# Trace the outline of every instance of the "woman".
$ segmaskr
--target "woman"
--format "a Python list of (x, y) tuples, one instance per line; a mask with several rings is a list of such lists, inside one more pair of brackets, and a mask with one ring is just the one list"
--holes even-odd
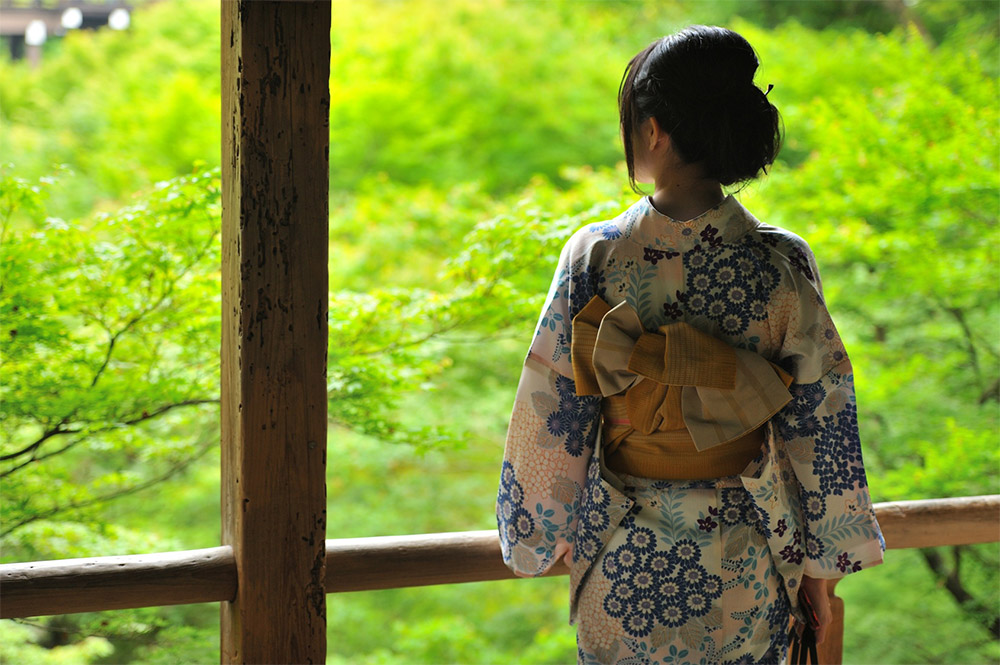
[(580, 663), (779, 663), (785, 656), (791, 615), (803, 620), (799, 594), (806, 596), (819, 616), (818, 641), (823, 639), (831, 618), (825, 581), (881, 563), (884, 543), (872, 509), (861, 454), (851, 365), (824, 303), (817, 266), (807, 243), (792, 233), (760, 222), (721, 187), (749, 181), (774, 161), (780, 142), (778, 111), (752, 80), (759, 63), (751, 46), (737, 33), (718, 27), (693, 26), (653, 43), (630, 60), (619, 93), (620, 122), (630, 181), (655, 182), (655, 190), (612, 220), (580, 229), (565, 245), (525, 363), (509, 427), (496, 513), (505, 563), (521, 576), (542, 575), (562, 557), (570, 567), (570, 618), (576, 625)]

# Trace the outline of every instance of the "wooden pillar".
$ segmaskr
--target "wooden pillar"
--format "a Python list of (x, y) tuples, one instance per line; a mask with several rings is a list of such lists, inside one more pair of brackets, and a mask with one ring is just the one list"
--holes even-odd
[(824, 643), (817, 647), (819, 662), (824, 665), (841, 665), (843, 661), (843, 643), (845, 623), (844, 602), (842, 598), (836, 596), (835, 591), (836, 586), (842, 578), (832, 579), (827, 582), (827, 587), (833, 619)]
[(223, 544), (232, 546), (237, 568), (237, 595), (221, 607), (221, 659), (223, 663), (322, 663), (326, 655), (325, 578), (326, 349), (328, 330), (328, 196), (330, 4), (326, 2), (279, 2), (221, 0), (222, 152), (222, 304), (221, 405)]
[[(827, 589), (832, 615), (832, 621), (823, 643), (817, 646), (818, 665), (842, 665), (843, 659), (843, 643), (845, 623), (844, 604), (843, 599), (835, 595), (835, 588), (841, 578), (827, 580)], [(797, 623), (795, 619), (790, 619), (789, 626), (789, 631), (797, 630)], [(791, 659), (791, 650), (789, 650), (789, 659)]]

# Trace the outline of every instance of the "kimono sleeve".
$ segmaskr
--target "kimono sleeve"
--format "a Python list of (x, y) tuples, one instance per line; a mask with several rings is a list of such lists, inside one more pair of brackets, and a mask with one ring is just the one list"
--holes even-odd
[(789, 389), (793, 398), (775, 417), (774, 421), (798, 481), (804, 529), (805, 558), (804, 573), (813, 578), (836, 578), (882, 562), (885, 544), (873, 510), (862, 456), (852, 365), (824, 301), (818, 272), (813, 254), (803, 241), (791, 256), (790, 272), (798, 303), (790, 308), (779, 363), (793, 374), (794, 381)]
[(593, 452), (600, 414), (600, 396), (577, 396), (570, 361), (571, 319), (589, 299), (592, 289), (585, 258), (573, 262), (568, 244), (563, 251), (522, 370), (507, 435), (496, 507), (496, 514), (504, 561), (518, 576), (544, 575), (561, 556), (572, 553), (587, 467)]

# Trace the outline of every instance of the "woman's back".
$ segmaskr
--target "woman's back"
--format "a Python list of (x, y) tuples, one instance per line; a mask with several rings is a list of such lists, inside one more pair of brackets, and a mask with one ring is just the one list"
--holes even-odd
[[(626, 301), (637, 313), (646, 330), (656, 330), (661, 326), (683, 321), (735, 347), (752, 350), (770, 360), (779, 361), (787, 324), (791, 323), (801, 295), (813, 303), (820, 289), (817, 270), (806, 242), (789, 231), (761, 223), (731, 195), (720, 204), (691, 220), (676, 221), (656, 211), (645, 196), (613, 220), (589, 225), (579, 230), (567, 244), (569, 270), (564, 286), (573, 316), (596, 294), (613, 306)], [(560, 356), (556, 348), (551, 355)]]
[[(752, 80), (758, 63), (750, 45), (730, 30), (697, 26), (650, 44), (629, 63), (618, 100), (629, 176), (654, 181), (657, 188), (614, 219), (579, 230), (564, 246), (525, 361), (510, 422), (497, 501), (497, 516), (505, 562), (519, 575), (541, 575), (563, 556), (570, 565), (570, 617), (577, 625), (580, 663), (675, 663), (778, 662), (784, 657), (790, 615), (802, 619), (799, 590), (818, 608), (821, 637), (830, 617), (824, 582), (881, 562), (884, 544), (873, 512), (862, 461), (851, 365), (824, 302), (816, 263), (807, 244), (792, 233), (761, 223), (720, 186), (752, 178), (774, 160), (779, 143), (777, 111)], [(657, 210), (666, 210), (691, 219), (678, 222)]]

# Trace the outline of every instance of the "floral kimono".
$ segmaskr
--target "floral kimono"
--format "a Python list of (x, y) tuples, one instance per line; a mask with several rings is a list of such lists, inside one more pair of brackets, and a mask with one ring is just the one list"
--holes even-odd
[[(712, 210), (683, 223), (658, 213), (644, 197), (613, 220), (583, 227), (566, 243), (524, 364), (508, 431), (497, 502), (497, 518), (505, 563), (520, 576), (541, 576), (563, 555), (570, 568), (570, 622), (577, 625), (578, 658), (580, 663), (779, 663), (786, 655), (789, 615), (798, 615), (798, 588), (803, 575), (834, 579), (882, 562), (884, 542), (872, 508), (861, 454), (852, 367), (824, 302), (817, 266), (808, 245), (794, 233), (759, 222), (731, 195)], [(790, 375), (784, 405), (762, 426), (760, 453), (738, 474), (704, 480), (656, 480), (609, 470), (605, 461), (601, 395), (579, 394), (572, 359), (574, 318), (597, 296), (609, 306), (633, 309), (645, 331), (669, 331), (672, 324), (685, 323), (743, 353), (753, 352)]]

